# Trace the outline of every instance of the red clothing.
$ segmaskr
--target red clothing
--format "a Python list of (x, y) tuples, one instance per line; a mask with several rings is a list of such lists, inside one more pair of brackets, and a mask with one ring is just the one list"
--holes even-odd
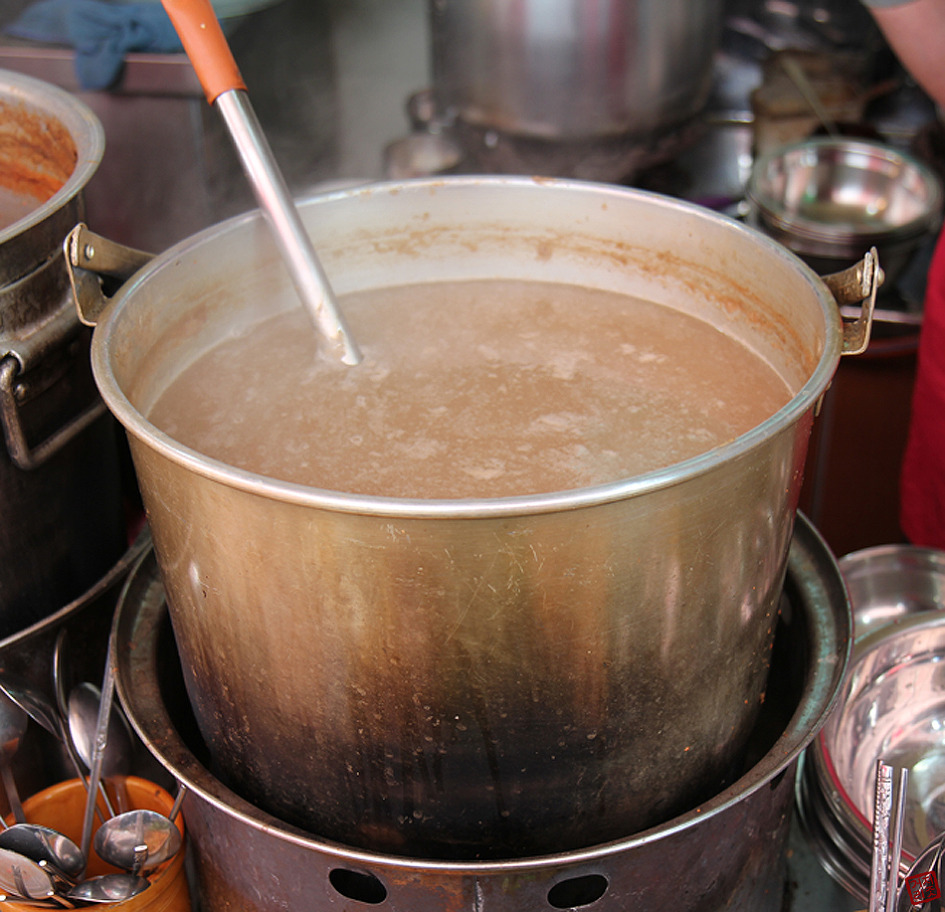
[(918, 352), (917, 372), (913, 396), (911, 420), (901, 479), (901, 525), (912, 544), (945, 549), (945, 230), (938, 239), (929, 272)]

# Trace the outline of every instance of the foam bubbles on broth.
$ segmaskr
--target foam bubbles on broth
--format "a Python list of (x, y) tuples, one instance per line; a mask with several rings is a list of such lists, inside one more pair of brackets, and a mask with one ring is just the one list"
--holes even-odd
[(659, 304), (611, 292), (557, 284), (506, 280), (478, 280), (385, 288), (343, 296), (340, 304), (366, 359), (359, 367), (341, 368), (328, 358), (313, 357), (313, 331), (302, 309), (286, 312), (254, 326), (252, 332), (222, 340), (174, 379), (148, 415), (152, 423), (184, 445), (233, 466), (276, 479), (347, 493), (426, 499), (489, 498), (554, 492), (607, 483), (664, 467), (722, 445), (765, 420), (792, 398), (787, 386), (768, 364), (737, 341), (701, 320)]

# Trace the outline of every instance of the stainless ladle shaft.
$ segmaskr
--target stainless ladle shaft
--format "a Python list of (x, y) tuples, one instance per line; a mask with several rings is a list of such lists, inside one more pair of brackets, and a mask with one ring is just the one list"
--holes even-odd
[(326, 275), (319, 261), (251, 104), (244, 84), (210, 0), (162, 0), (210, 103), (218, 109), (239, 155), (244, 170), (262, 211), (266, 217), (296, 289), (316, 326), (336, 357), (344, 364), (353, 365), (360, 363), (361, 355), (345, 323)]

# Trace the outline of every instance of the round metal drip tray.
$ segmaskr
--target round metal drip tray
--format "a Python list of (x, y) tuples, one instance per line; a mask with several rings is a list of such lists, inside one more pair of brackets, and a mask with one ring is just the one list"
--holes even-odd
[[(332, 843), (280, 821), (241, 798), (210, 771), (189, 707), (154, 555), (148, 553), (130, 578), (116, 616), (119, 693), (133, 726), (159, 762), (188, 787), (184, 811), (194, 852), (200, 904), (202, 911), (349, 908), (351, 900), (388, 912), (445, 912), (456, 909), (496, 912), (591, 907), (597, 912), (628, 909), (779, 912), (784, 898), (785, 859), (797, 758), (818, 731), (835, 702), (848, 660), (852, 622), (844, 585), (829, 550), (804, 517), (797, 517), (765, 701), (737, 782), (712, 799), (658, 827), (586, 849), (505, 861), (449, 862), (384, 855)], [(273, 712), (279, 712), (278, 693), (272, 693)]]

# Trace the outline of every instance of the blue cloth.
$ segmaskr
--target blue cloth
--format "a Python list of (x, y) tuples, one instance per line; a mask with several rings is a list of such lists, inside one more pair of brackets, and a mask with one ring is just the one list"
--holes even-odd
[(183, 47), (161, 3), (112, 3), (105, 0), (40, 0), (25, 9), (19, 18), (4, 29), (11, 36), (72, 47), (76, 50), (75, 63), (76, 76), (82, 89), (98, 90), (110, 88), (120, 77), (126, 53), (132, 52), (159, 53), (180, 52)]

